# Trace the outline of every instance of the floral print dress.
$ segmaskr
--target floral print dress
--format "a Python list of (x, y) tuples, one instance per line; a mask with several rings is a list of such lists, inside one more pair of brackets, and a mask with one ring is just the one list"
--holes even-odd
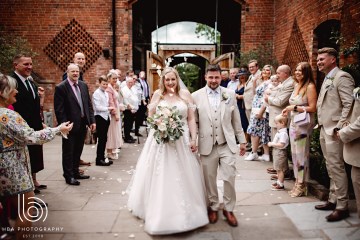
[[(250, 117), (249, 126), (247, 130), (247, 133), (254, 136), (258, 136), (263, 144), (267, 144), (271, 139), (270, 133), (271, 129), (269, 125), (269, 115), (270, 114), (266, 113), (266, 116), (260, 119), (256, 118), (255, 113), (256, 112), (252, 111)], [(259, 109), (264, 104), (263, 99), (264, 93), (267, 88), (269, 84), (269, 81), (266, 81), (260, 85), (256, 88), (256, 93), (253, 99), (252, 106), (252, 110)]]
[(31, 174), (31, 169), (29, 159), (29, 155), (27, 147), (28, 144), (42, 144), (51, 140), (56, 136), (54, 135), (60, 132), (60, 126), (55, 128), (48, 128), (38, 131), (34, 131), (18, 113), (12, 110), (5, 108), (0, 108), (0, 197), (5, 197), (12, 196), (23, 193), (33, 191), (34, 187)]

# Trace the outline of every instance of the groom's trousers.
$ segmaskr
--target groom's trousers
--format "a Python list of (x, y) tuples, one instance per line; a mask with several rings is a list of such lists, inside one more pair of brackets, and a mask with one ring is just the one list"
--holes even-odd
[(223, 197), (225, 208), (225, 210), (232, 212), (235, 206), (236, 200), (235, 182), (236, 170), (235, 164), (236, 158), (236, 154), (232, 152), (226, 143), (221, 145), (215, 144), (212, 149), (211, 153), (208, 155), (201, 155), (201, 159), (203, 168), (205, 182), (209, 204), (212, 210), (217, 211), (220, 205), (219, 201), (217, 184), (217, 180), (218, 166), (223, 184), (224, 190)]

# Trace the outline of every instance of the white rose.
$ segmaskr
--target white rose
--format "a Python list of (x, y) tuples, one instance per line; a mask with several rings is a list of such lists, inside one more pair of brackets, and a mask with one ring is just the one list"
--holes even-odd
[(163, 132), (167, 130), (166, 125), (167, 124), (163, 123), (159, 125), (158, 128), (159, 131)]

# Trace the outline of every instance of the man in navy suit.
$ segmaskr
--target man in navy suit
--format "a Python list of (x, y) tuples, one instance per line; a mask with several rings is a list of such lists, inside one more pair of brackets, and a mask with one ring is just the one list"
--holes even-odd
[(72, 185), (80, 185), (80, 182), (76, 179), (88, 179), (89, 176), (79, 174), (79, 164), (80, 158), (83, 148), (86, 131), (86, 126), (88, 125), (92, 131), (95, 131), (96, 127), (93, 109), (87, 86), (85, 82), (79, 80), (80, 73), (79, 66), (73, 63), (70, 63), (67, 69), (67, 80), (63, 81), (55, 87), (54, 104), (55, 112), (58, 123), (69, 121), (73, 123), (73, 128), (69, 134), (67, 139), (63, 138), (62, 141), (62, 153), (63, 175), (67, 184)]

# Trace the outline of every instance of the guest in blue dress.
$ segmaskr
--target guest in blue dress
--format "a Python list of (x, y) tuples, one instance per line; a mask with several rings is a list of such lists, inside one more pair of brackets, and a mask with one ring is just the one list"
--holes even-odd
[[(239, 83), (236, 90), (235, 91), (237, 100), (237, 104), (240, 114), (241, 121), (243, 129), (246, 134), (248, 126), (249, 125), (247, 117), (246, 118), (245, 107), (243, 98), (245, 83), (249, 76), (249, 74), (248, 72), (244, 70), (240, 70), (237, 76), (238, 79), (239, 77)], [(246, 136), (246, 137), (249, 142), (248, 137), (248, 136)]]

